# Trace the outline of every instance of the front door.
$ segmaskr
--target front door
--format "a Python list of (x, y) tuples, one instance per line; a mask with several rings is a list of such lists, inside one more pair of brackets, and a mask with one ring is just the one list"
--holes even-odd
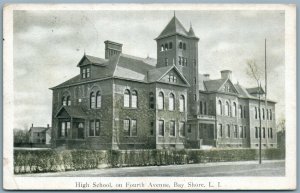
[(79, 123), (78, 125), (77, 136), (78, 139), (84, 139), (84, 124), (83, 123)]

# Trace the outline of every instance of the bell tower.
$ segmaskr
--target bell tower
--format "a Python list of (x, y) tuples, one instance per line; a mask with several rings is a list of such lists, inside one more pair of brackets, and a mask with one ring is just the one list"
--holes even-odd
[(188, 32), (177, 18), (174, 13), (173, 17), (160, 34), (155, 40), (157, 41), (157, 68), (173, 65), (177, 67), (188, 81), (191, 87), (188, 90), (188, 97), (187, 102), (189, 115), (197, 115), (197, 102), (199, 97), (198, 68), (198, 44), (199, 38), (195, 36), (195, 34), (191, 24)]

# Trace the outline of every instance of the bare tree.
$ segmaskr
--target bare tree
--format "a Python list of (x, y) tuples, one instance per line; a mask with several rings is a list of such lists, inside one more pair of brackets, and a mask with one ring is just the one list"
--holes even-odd
[(257, 65), (255, 60), (248, 60), (247, 63), (247, 68), (246, 72), (248, 76), (256, 81), (258, 88), (259, 105), (258, 109), (259, 121), (260, 125), (259, 130), (259, 164), (263, 163), (262, 162), (262, 158), (261, 160), (262, 155), (261, 154), (262, 148), (261, 144), (262, 145), (261, 121), (261, 93), (262, 95), (261, 88), (261, 84), (262, 70), (259, 69)]

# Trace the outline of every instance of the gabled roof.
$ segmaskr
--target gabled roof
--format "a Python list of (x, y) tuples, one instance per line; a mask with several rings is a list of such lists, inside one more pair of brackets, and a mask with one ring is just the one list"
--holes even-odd
[(246, 89), (239, 84), (236, 84), (234, 85), (236, 89), (240, 95), (240, 96), (248, 98), (249, 98), (253, 97), (248, 93)]
[(80, 67), (78, 66), (82, 66), (84, 65), (83, 62), (85, 59), (88, 60), (88, 64), (98, 65), (102, 66), (105, 65), (105, 64), (108, 60), (97, 57), (92, 56), (84, 54), (84, 55), (80, 61), (79, 62), (77, 66)]
[(207, 91), (218, 91), (221, 86), (228, 80), (226, 79), (214, 79), (216, 80), (212, 80), (204, 81), (204, 85)]
[(149, 71), (148, 72), (148, 82), (154, 82), (159, 81), (169, 72), (173, 69), (176, 71), (179, 76), (187, 86), (190, 86), (187, 80), (186, 79), (178, 69), (175, 65), (171, 65), (173, 66), (168, 66), (164, 67), (156, 68)]
[(30, 133), (31, 131), (34, 132), (44, 132), (49, 128), (45, 127), (31, 127), (29, 130)]
[(260, 94), (258, 93), (263, 94), (265, 93), (262, 87), (255, 87), (251, 88), (248, 88), (246, 89), (249, 94)]
[(180, 22), (176, 17), (177, 16), (174, 16), (167, 25), (164, 29), (156, 39), (158, 39), (172, 35), (176, 34), (185, 35), (183, 36), (188, 36), (188, 32), (186, 30)]
[(86, 116), (86, 114), (80, 106), (62, 106), (55, 116), (56, 117), (58, 117), (61, 112), (65, 111), (70, 117), (75, 118), (85, 118)]

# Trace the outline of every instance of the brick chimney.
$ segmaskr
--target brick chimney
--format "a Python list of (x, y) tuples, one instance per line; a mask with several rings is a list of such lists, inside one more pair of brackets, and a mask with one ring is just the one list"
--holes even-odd
[(105, 59), (109, 59), (111, 56), (122, 53), (122, 44), (114, 42), (107, 40), (103, 43), (105, 43)]
[(204, 81), (206, 81), (210, 80), (210, 75), (208, 74), (203, 74), (204, 78)]
[(221, 78), (223, 79), (227, 79), (227, 78), (231, 80), (232, 72), (233, 71), (228, 70), (225, 70), (221, 71)]

